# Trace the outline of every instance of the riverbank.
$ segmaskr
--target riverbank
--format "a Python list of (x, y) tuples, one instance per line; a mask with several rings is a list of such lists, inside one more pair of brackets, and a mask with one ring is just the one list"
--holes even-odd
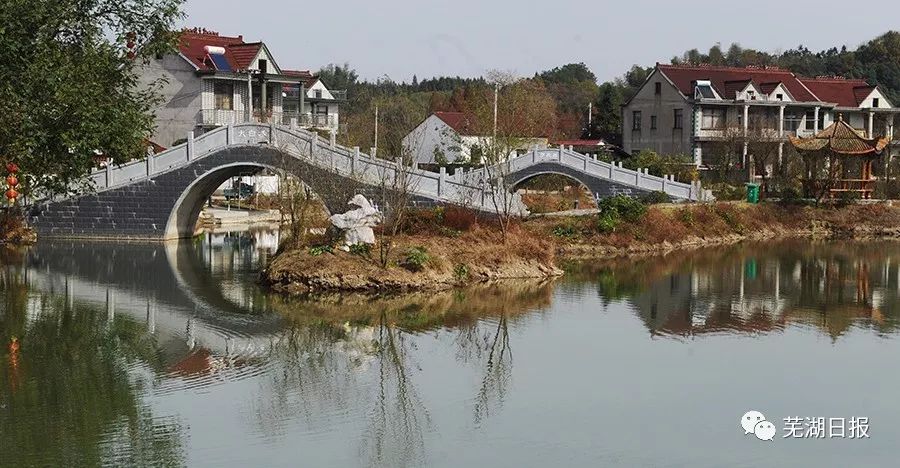
[(344, 252), (321, 244), (280, 252), (262, 274), (262, 282), (274, 291), (295, 295), (330, 291), (385, 292), (441, 290), (496, 280), (524, 278), (552, 278), (562, 273), (558, 266), (562, 261), (651, 255), (683, 250), (743, 242), (797, 238), (814, 239), (875, 239), (900, 238), (900, 208), (883, 203), (829, 207), (775, 204), (716, 203), (700, 205), (636, 205), (618, 206), (616, 216), (598, 215), (533, 218), (514, 225), (505, 241), (496, 228), (483, 220), (460, 223), (461, 214), (433, 210), (414, 213), (412, 226), (396, 237), (386, 267), (382, 267), (376, 245), (369, 251)]
[(900, 238), (900, 208), (885, 203), (859, 204), (837, 207), (819, 207), (770, 203), (755, 205), (743, 203), (715, 203), (700, 205), (652, 205), (637, 220), (620, 222), (612, 229), (599, 223), (597, 216), (575, 217), (560, 219), (544, 218), (532, 220), (526, 223), (532, 231), (555, 239), (557, 257), (563, 258), (604, 258), (665, 253), (670, 251), (731, 244), (740, 242), (796, 238), (817, 239), (877, 239)]

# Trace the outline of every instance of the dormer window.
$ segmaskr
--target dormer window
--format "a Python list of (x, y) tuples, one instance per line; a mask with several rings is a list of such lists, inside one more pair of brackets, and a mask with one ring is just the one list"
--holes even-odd
[(749, 100), (756, 100), (755, 92), (753, 90), (749, 90), (746, 92), (748, 99)]
[(784, 99), (784, 97), (782, 93), (778, 93), (777, 95), (776, 93), (776, 99), (779, 101), (783, 101)]
[(873, 98), (872, 103), (872, 107), (874, 108), (878, 108), (880, 104), (880, 102), (879, 98)]

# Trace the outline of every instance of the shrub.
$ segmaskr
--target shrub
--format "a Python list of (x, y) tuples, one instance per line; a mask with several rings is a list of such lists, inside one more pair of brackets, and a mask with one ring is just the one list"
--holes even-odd
[(606, 234), (614, 232), (619, 222), (617, 216), (614, 216), (608, 213), (605, 214), (601, 213), (597, 218), (595, 225), (598, 232)]
[(309, 255), (314, 256), (319, 256), (325, 253), (333, 253), (333, 249), (332, 245), (324, 244), (326, 245), (319, 245), (310, 247), (308, 251)]
[(707, 187), (711, 190), (716, 199), (722, 201), (730, 201), (743, 200), (746, 195), (746, 189), (742, 186), (732, 185), (725, 183), (719, 183), (717, 184), (712, 184)]
[(570, 239), (577, 237), (579, 231), (576, 226), (569, 223), (565, 224), (561, 224), (557, 225), (553, 228), (553, 235), (557, 237), (563, 238)]
[(458, 281), (463, 281), (468, 279), (470, 274), (468, 267), (464, 264), (456, 264), (453, 271), (454, 278)]
[(624, 195), (616, 195), (616, 196), (600, 199), (598, 205), (601, 214), (608, 214), (615, 218), (620, 218), (633, 223), (639, 221), (642, 216), (646, 213), (647, 206), (637, 199)]
[(399, 263), (400, 266), (412, 272), (418, 272), (422, 270), (429, 261), (429, 256), (426, 249), (424, 247), (419, 246), (413, 247), (407, 250)]
[(348, 251), (352, 254), (364, 257), (369, 257), (371, 253), (371, 245), (366, 243), (358, 243), (350, 246)]
[(443, 212), (443, 226), (458, 231), (469, 231), (477, 222), (476, 212), (472, 209), (455, 206), (447, 206)]
[(671, 203), (671, 199), (665, 192), (659, 191), (654, 191), (644, 195), (640, 198), (641, 202), (647, 205), (666, 203)]

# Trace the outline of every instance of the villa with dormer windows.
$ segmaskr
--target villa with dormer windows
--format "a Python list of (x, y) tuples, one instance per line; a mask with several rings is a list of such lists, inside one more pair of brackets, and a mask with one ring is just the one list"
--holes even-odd
[[(759, 135), (778, 142), (780, 155), (789, 136), (808, 137), (825, 128), (840, 116), (862, 135), (871, 138), (886, 136), (894, 140), (895, 117), (900, 111), (879, 89), (863, 80), (838, 77), (803, 78), (785, 69), (770, 67), (729, 67), (670, 65), (658, 64), (640, 89), (623, 107), (623, 149), (632, 155), (646, 148), (663, 154), (690, 154), (698, 167), (710, 166), (715, 160), (716, 143), (733, 135), (746, 139)], [(748, 149), (744, 144), (745, 163)]]
[(232, 37), (220, 35), (216, 32), (195, 28), (182, 31), (176, 53), (159, 57), (142, 67), (141, 80), (148, 84), (165, 77), (165, 83), (160, 91), (164, 100), (155, 111), (156, 128), (151, 141), (169, 147), (192, 131), (198, 135), (209, 129), (224, 125), (247, 122), (271, 122), (321, 130), (335, 134), (339, 127), (339, 107), (346, 99), (346, 91), (331, 90), (311, 72), (282, 69), (264, 42), (245, 42), (242, 36)]

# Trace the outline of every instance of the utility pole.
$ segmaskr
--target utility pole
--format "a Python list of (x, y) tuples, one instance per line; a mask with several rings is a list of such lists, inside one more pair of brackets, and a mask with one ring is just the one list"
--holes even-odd
[(374, 146), (375, 152), (374, 150), (372, 156), (375, 157), (377, 153), (378, 143), (378, 119), (379, 109), (377, 105), (376, 105), (375, 109), (374, 136)]

